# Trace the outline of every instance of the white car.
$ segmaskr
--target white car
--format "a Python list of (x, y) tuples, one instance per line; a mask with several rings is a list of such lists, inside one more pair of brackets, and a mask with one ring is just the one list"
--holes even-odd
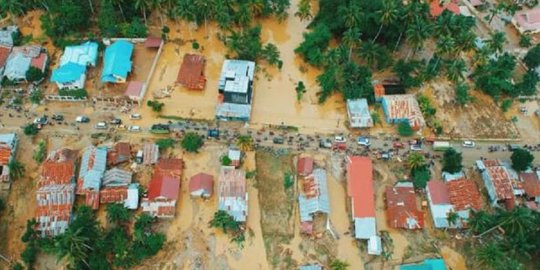
[(139, 132), (141, 131), (141, 127), (139, 126), (135, 125), (133, 126), (129, 126), (128, 129), (129, 132)]
[(130, 115), (130, 119), (135, 120), (140, 120), (142, 118), (141, 114), (135, 113), (137, 114), (132, 114)]
[(463, 141), (462, 146), (462, 147), (467, 148), (473, 148), (475, 147), (475, 143), (472, 141), (471, 141), (465, 140), (467, 141)]
[(95, 125), (95, 129), (107, 129), (108, 126), (106, 122), (99, 122)]
[(363, 146), (370, 146), (370, 142), (369, 138), (361, 136), (357, 138), (357, 144)]
[(334, 141), (336, 143), (344, 143), (346, 142), (346, 138), (342, 136), (335, 136)]

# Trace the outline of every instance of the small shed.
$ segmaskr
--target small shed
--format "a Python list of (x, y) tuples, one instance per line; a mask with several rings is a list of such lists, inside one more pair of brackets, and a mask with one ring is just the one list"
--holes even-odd
[(237, 149), (229, 149), (228, 153), (228, 157), (231, 161), (231, 166), (238, 167), (240, 166), (241, 156), (241, 151)]
[(128, 85), (124, 94), (127, 97), (132, 100), (136, 101), (140, 101), (144, 98), (141, 95), (145, 86), (143, 82), (137, 81), (129, 81)]
[(161, 38), (157, 37), (147, 37), (147, 38), (144, 43), (144, 46), (147, 48), (159, 48), (161, 46), (162, 40)]
[(299, 158), (297, 162), (297, 174), (301, 176), (305, 176), (310, 175), (313, 171), (313, 167), (314, 161), (312, 158), (308, 157), (301, 157), (303, 158)]
[(201, 197), (208, 198), (212, 196), (213, 190), (213, 176), (205, 173), (199, 173), (191, 177), (189, 185), (189, 191), (192, 197)]

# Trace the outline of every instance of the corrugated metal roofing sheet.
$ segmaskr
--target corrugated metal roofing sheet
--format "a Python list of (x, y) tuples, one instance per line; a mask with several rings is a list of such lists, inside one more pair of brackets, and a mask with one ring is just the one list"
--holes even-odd
[(351, 198), (352, 204), (353, 218), (371, 217), (375, 217), (375, 197), (374, 190), (372, 161), (368, 157), (352, 156), (347, 156), (347, 193)]
[(96, 64), (98, 53), (98, 43), (88, 41), (82, 44), (73, 46), (66, 46), (63, 54), (60, 59), (60, 67), (69, 63), (72, 63), (84, 66), (92, 65), (90, 66), (96, 66)]
[(315, 169), (312, 175), (304, 179), (303, 188), (303, 193), (299, 197), (299, 204), (300, 218), (301, 222), (312, 221), (313, 214), (319, 213), (323, 213), (330, 214), (330, 206), (328, 192), (326, 175), (326, 171), (322, 169)]
[(132, 180), (132, 175), (134, 174), (130, 171), (124, 170), (116, 167), (109, 170), (108, 170), (104, 173), (102, 185), (110, 187), (115, 186), (126, 186), (130, 184)]
[(231, 166), (222, 166), (219, 178), (219, 205), (217, 209), (227, 211), (237, 221), (242, 222), (246, 222), (248, 207), (247, 202), (248, 194), (247, 196), (245, 174), (243, 170), (237, 169)]
[(132, 66), (131, 57), (133, 52), (134, 46), (131, 42), (122, 40), (118, 40), (106, 48), (104, 56), (104, 60), (103, 69), (101, 77), (102, 82), (116, 82), (118, 78), (127, 79), (128, 73), (132, 70)]
[(347, 100), (347, 108), (350, 126), (354, 128), (367, 127), (372, 127), (373, 123), (367, 100), (362, 98), (362, 99)]
[(185, 54), (177, 78), (176, 82), (180, 84), (189, 89), (202, 90), (204, 89), (206, 82), (203, 70), (206, 62), (204, 56), (200, 55), (190, 54)]

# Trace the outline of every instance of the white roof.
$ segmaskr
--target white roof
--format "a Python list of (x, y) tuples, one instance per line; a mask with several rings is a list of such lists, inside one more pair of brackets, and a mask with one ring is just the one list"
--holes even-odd
[(138, 186), (140, 186), (136, 183), (133, 183), (128, 186), (127, 195), (127, 197), (124, 203), (124, 207), (130, 209), (137, 209), (139, 200), (139, 195)]
[(371, 239), (369, 238), (376, 235), (376, 221), (375, 217), (365, 217), (363, 218), (354, 218), (355, 234), (355, 238), (358, 239)]
[(382, 251), (382, 241), (380, 237), (376, 235), (374, 235), (370, 237), (368, 241), (368, 254), (373, 255), (381, 255)]

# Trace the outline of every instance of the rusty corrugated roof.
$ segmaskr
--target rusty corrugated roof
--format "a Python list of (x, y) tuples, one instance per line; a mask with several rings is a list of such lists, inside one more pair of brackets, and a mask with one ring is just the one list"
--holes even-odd
[(482, 198), (480, 193), (474, 181), (464, 178), (452, 180), (446, 183), (449, 195), (450, 201), (456, 211), (460, 211), (468, 209), (480, 210), (482, 207)]
[(420, 229), (424, 227), (424, 216), (422, 211), (418, 210), (416, 200), (415, 192), (413, 187), (397, 186), (395, 187), (387, 187), (385, 192), (386, 196), (387, 213), (387, 221), (389, 225), (394, 228), (415, 229)]

